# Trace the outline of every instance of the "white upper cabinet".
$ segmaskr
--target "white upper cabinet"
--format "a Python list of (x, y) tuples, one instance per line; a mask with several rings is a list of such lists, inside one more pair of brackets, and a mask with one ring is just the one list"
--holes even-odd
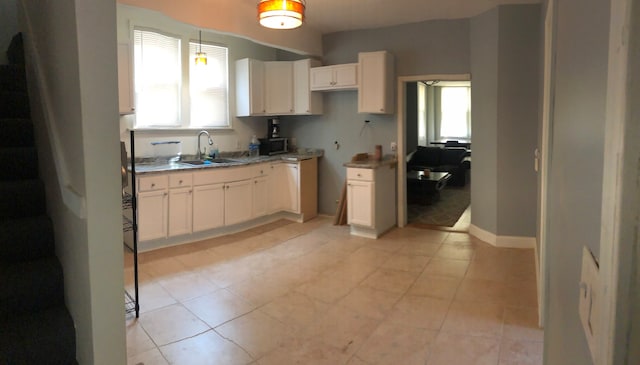
[(236, 83), (236, 116), (243, 116), (263, 115), (266, 113), (265, 98), (265, 69), (264, 62), (252, 59), (245, 58), (236, 61), (235, 67)]
[(294, 114), (311, 114), (318, 115), (323, 113), (323, 95), (319, 92), (312, 92), (310, 86), (310, 73), (311, 67), (315, 67), (320, 65), (320, 62), (316, 60), (306, 59), (294, 61), (293, 65), (294, 97)]
[(358, 72), (357, 74), (358, 65), (354, 63), (355, 64), (345, 64), (317, 67), (311, 67), (311, 90), (314, 91), (351, 90), (356, 90), (358, 87)]
[(265, 71), (264, 75), (265, 79), (265, 104), (266, 114), (271, 115), (285, 115), (294, 113), (293, 72), (293, 63), (285, 61), (272, 61), (270, 62), (264, 62)]
[(131, 70), (131, 58), (128, 44), (118, 44), (117, 50), (118, 74), (119, 100), (119, 113), (122, 115), (127, 114), (131, 114), (134, 112), (133, 89)]
[(358, 113), (389, 114), (394, 114), (394, 60), (392, 55), (386, 51), (379, 51), (377, 52), (367, 52), (359, 53), (359, 73), (360, 83), (358, 95)]

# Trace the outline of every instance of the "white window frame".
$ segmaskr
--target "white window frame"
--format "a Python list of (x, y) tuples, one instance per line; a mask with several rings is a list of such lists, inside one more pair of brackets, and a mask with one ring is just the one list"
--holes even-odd
[[(192, 34), (177, 34), (160, 30), (152, 27), (141, 25), (131, 25), (130, 32), (134, 50), (133, 64), (134, 86), (135, 91), (137, 87), (135, 79), (137, 72), (135, 62), (135, 31), (153, 32), (162, 35), (179, 39), (180, 43), (180, 84), (178, 108), (178, 120), (175, 124), (169, 125), (155, 125), (148, 123), (141, 125), (138, 121), (136, 112), (134, 122), (134, 129), (139, 130), (171, 130), (222, 129), (233, 130), (232, 124), (233, 118), (230, 111), (230, 80), (229, 47), (224, 44), (203, 41), (202, 45), (220, 47), (226, 49), (226, 100), (225, 104), (226, 114), (226, 123), (217, 125), (192, 125), (191, 120), (191, 97), (190, 78), (191, 68), (196, 66), (190, 54), (190, 43), (200, 43), (200, 41), (191, 39)], [(136, 95), (135, 102), (137, 107), (139, 99)]]
[[(132, 35), (134, 54), (134, 83), (136, 110), (136, 114), (135, 125), (136, 129), (150, 129), (154, 128), (169, 129), (180, 128), (182, 125), (182, 82), (183, 81), (182, 72), (183, 67), (182, 62), (182, 40), (180, 36), (155, 29), (140, 27), (135, 27), (133, 30)], [(142, 125), (138, 120), (140, 111), (144, 109), (140, 103), (141, 98), (139, 94), (140, 87), (139, 82), (141, 77), (140, 72), (137, 66), (136, 57), (135, 32), (138, 31), (159, 34), (159, 35), (176, 39), (178, 42), (178, 91), (176, 109), (177, 107), (177, 114), (175, 122), (170, 124), (157, 124), (146, 122)]]
[[(438, 86), (436, 94), (436, 113), (435, 134), (436, 140), (457, 139), (470, 140), (472, 136), (471, 121), (471, 88), (468, 86)], [(442, 133), (442, 91), (446, 88), (466, 88), (468, 95), (468, 105), (466, 113), (467, 136), (458, 136), (446, 135)]]
[[(189, 73), (189, 106), (190, 110), (189, 125), (190, 128), (227, 129), (231, 127), (231, 120), (229, 110), (229, 48), (223, 45), (207, 42), (201, 42), (198, 40), (190, 40), (187, 44), (188, 63)], [(224, 110), (222, 114), (223, 123), (205, 124), (196, 123), (194, 119), (194, 108), (193, 104), (195, 88), (192, 78), (199, 68), (205, 68), (210, 69), (214, 67), (216, 62), (223, 62), (222, 71), (226, 73), (222, 75), (219, 87), (207, 87), (208, 92), (223, 94), (222, 100), (223, 106), (221, 106)], [(207, 66), (202, 66), (195, 65), (195, 53), (192, 54), (191, 49), (192, 44), (196, 52), (202, 47), (207, 57)], [(213, 57), (218, 52), (222, 53), (221, 57)], [(206, 73), (205, 75), (195, 76), (199, 78), (207, 77)], [(212, 50), (212, 48), (219, 49), (216, 51)], [(207, 49), (211, 50), (208, 53)]]

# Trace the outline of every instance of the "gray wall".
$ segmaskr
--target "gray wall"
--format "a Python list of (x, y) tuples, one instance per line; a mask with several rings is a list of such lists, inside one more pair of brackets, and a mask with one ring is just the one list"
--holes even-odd
[(473, 159), (471, 195), (472, 199), (472, 224), (484, 230), (500, 236), (515, 236), (534, 237), (536, 232), (536, 197), (537, 181), (533, 166), (533, 154), (537, 141), (538, 117), (539, 47), (540, 5), (504, 5), (471, 19), (472, 112), (473, 132)]
[(0, 3), (0, 64), (4, 64), (8, 63), (6, 56), (6, 50), (10, 43), (11, 39), (18, 31), (18, 24), (16, 8), (16, 0), (2, 0)]
[[(76, 353), (79, 364), (126, 364), (126, 351), (123, 296), (123, 258), (121, 209), (120, 154), (118, 144), (118, 113), (116, 57), (116, 11), (115, 2), (72, 0), (68, 1), (23, 1), (25, 12), (20, 11), (21, 28), (25, 33), (26, 44), (35, 43), (36, 55), (30, 55), (27, 67), (32, 117), (35, 127), (39, 153), (40, 175), (45, 182), (47, 197), (47, 209), (54, 224), (56, 252), (64, 270), (65, 300), (73, 319), (76, 330)], [(63, 180), (63, 189), (71, 189), (85, 199), (85, 216), (75, 214), (64, 202), (58, 177), (65, 172), (56, 171), (54, 156), (47, 133), (48, 127), (57, 130), (63, 158), (68, 166), (68, 181)], [(50, 101), (48, 111), (43, 109), (43, 100)], [(47, 88), (39, 89), (38, 81), (46, 82)], [(37, 77), (33, 74), (35, 65), (40, 65)]]
[[(299, 146), (323, 148), (326, 156), (319, 161), (319, 212), (326, 214), (334, 214), (346, 173), (343, 163), (348, 162), (354, 154), (361, 152), (373, 153), (375, 144), (382, 144), (384, 154), (390, 153), (390, 142), (397, 141), (396, 115), (373, 115), (357, 113), (357, 93), (353, 91), (327, 92), (324, 97), (324, 114), (320, 116), (283, 117), (281, 122), (283, 135), (296, 137)], [(388, 50), (395, 56), (396, 76), (448, 73), (469, 73), (469, 19), (430, 21), (394, 27), (328, 34), (323, 37), (323, 48), (325, 52), (323, 61), (325, 65), (357, 62), (358, 52), (382, 50)], [(334, 141), (339, 141), (340, 149), (336, 151)], [(366, 126), (364, 120), (371, 120)]]
[(589, 247), (598, 258), (599, 253), (604, 143), (604, 127), (608, 56), (609, 18), (610, 0), (564, 0), (558, 2), (557, 16), (555, 80), (553, 85), (555, 89), (548, 202), (548, 235), (547, 252), (548, 268), (547, 309), (545, 321), (545, 364), (592, 364), (578, 314), (578, 302), (582, 249), (583, 245)]
[[(539, 118), (539, 57), (541, 42), (539, 29), (540, 23), (540, 5), (499, 6), (498, 66), (498, 116), (497, 185), (497, 236), (517, 236), (534, 237), (536, 233), (536, 204), (537, 178), (533, 163), (534, 150), (536, 149)], [(478, 145), (474, 139), (473, 148)]]
[(489, 232), (497, 232), (497, 183), (498, 91), (498, 58), (499, 10), (495, 8), (471, 20), (471, 63), (472, 85), (471, 89), (472, 115), (472, 147), (471, 196), (472, 200), (471, 209), (472, 223), (477, 226)]

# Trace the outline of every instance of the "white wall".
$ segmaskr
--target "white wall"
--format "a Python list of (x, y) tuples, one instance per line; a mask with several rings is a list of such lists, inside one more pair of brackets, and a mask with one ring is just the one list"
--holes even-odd
[(599, 257), (603, 172), (604, 160), (604, 130), (607, 77), (610, 0), (564, 0), (558, 1), (557, 16), (555, 72), (551, 147), (549, 181), (547, 240), (547, 252), (548, 278), (546, 298), (545, 338), (544, 359), (546, 364), (592, 364), (591, 358), (577, 309), (578, 305), (582, 247), (587, 246)]
[(235, 34), (263, 44), (316, 56), (322, 55), (321, 34), (317, 31), (305, 25), (299, 28), (286, 31), (286, 36), (279, 30), (268, 29), (260, 26), (257, 20), (256, 1), (221, 1), (199, 0), (182, 1), (168, 0), (118, 0), (118, 3), (159, 11), (183, 23), (192, 24), (201, 28), (229, 34)]
[[(123, 258), (119, 161), (116, 55), (116, 3), (85, 0), (45, 2), (34, 0), (22, 0), (24, 12), (22, 26), (27, 42), (33, 42), (36, 51), (28, 59), (29, 89), (38, 146), (40, 171), (46, 186), (48, 211), (54, 223), (57, 255), (63, 266), (65, 282), (65, 299), (76, 326), (76, 354), (79, 364), (126, 364), (123, 285)], [(64, 204), (60, 188), (73, 190), (86, 201), (85, 218)], [(58, 131), (61, 156), (55, 156), (47, 132), (48, 127)], [(68, 172), (55, 171), (54, 159), (59, 157), (66, 161)], [(62, 188), (57, 184), (60, 174), (68, 177)], [(43, 101), (50, 101), (48, 110), (43, 108)], [(46, 85), (46, 89), (39, 89), (40, 81)]]
[(15, 0), (4, 0), (0, 2), (0, 64), (4, 64), (8, 63), (6, 56), (6, 51), (10, 43), (12, 38), (18, 31), (17, 4)]

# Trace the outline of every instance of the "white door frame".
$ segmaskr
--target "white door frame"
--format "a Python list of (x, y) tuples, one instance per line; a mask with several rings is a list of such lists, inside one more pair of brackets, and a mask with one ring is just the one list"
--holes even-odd
[(398, 106), (397, 119), (397, 151), (396, 153), (398, 162), (397, 173), (397, 223), (398, 227), (404, 227), (407, 223), (406, 185), (406, 118), (405, 114), (406, 108), (406, 97), (405, 93), (406, 87), (406, 83), (412, 82), (438, 80), (457, 81), (471, 81), (471, 74), (424, 74), (426, 75), (406, 76), (402, 76), (398, 77), (397, 88), (397, 102)]
[(540, 250), (535, 254), (538, 292), (538, 322), (540, 327), (544, 327), (544, 320), (546, 312), (547, 264), (546, 252), (547, 238), (548, 190), (552, 142), (552, 138), (554, 87), (555, 52), (556, 6), (556, 0), (548, 0), (544, 22), (544, 53), (543, 94), (541, 150), (537, 158), (539, 162), (540, 184), (540, 200), (539, 225), (537, 235)]
[[(638, 243), (638, 233), (637, 218), (640, 213), (640, 189), (637, 185), (640, 173), (637, 169), (637, 165), (640, 152), (636, 138), (640, 133), (640, 124), (638, 120), (640, 109), (634, 99), (639, 96), (631, 94), (631, 85), (640, 82), (638, 67), (640, 60), (638, 49), (640, 21), (638, 17), (640, 0), (611, 0), (611, 6), (605, 131), (604, 166), (603, 173), (599, 279), (601, 292), (601, 310), (597, 314), (600, 331), (596, 338), (595, 364), (607, 365), (621, 362), (629, 351), (629, 347), (638, 344), (630, 344), (625, 338), (630, 325), (630, 283), (633, 277), (632, 266), (633, 245)], [(630, 52), (629, 47), (631, 41), (636, 48)], [(635, 8), (635, 16), (631, 14), (632, 4)]]

